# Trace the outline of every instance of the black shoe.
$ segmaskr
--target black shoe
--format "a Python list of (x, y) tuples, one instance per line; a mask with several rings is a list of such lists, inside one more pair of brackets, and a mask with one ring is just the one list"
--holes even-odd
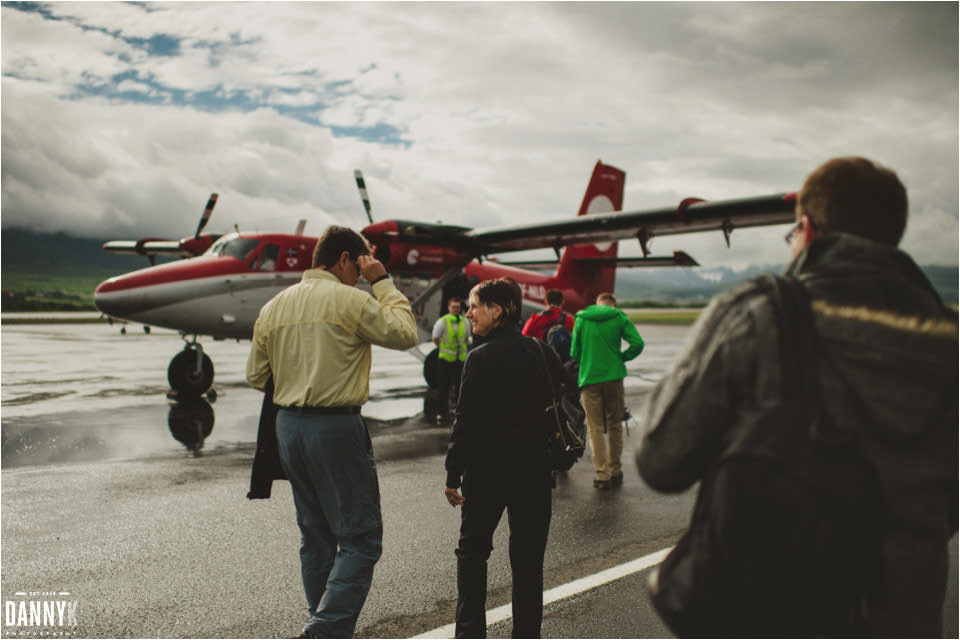
[(622, 472), (621, 472), (613, 476), (612, 475), (610, 482), (612, 486), (617, 487), (622, 486), (623, 484), (624, 477)]
[(611, 488), (611, 482), (608, 480), (593, 479), (593, 486), (597, 489), (605, 490)]

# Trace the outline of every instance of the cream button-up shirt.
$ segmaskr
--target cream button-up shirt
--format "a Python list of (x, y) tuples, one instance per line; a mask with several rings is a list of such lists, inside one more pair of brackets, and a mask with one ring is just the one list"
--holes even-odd
[(253, 341), (246, 368), (246, 379), (251, 386), (263, 390), (270, 376), (274, 378), (274, 403), (281, 406), (331, 407), (361, 405), (368, 399), (372, 344), (400, 350), (415, 346), (419, 339), (410, 303), (388, 277), (371, 286), (376, 299), (364, 291), (344, 284), (334, 275), (321, 269), (311, 269), (304, 272), (301, 282), (282, 291), (264, 305), (254, 326)]

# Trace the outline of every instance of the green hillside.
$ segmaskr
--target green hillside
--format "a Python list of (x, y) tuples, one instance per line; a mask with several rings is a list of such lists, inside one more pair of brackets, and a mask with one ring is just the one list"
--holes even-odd
[(4, 229), (0, 235), (0, 284), (3, 292), (2, 311), (95, 310), (93, 303), (93, 291), (99, 283), (110, 277), (148, 266), (149, 262), (146, 257), (109, 254), (102, 250), (102, 240), (73, 237), (62, 233), (46, 234), (14, 229)]

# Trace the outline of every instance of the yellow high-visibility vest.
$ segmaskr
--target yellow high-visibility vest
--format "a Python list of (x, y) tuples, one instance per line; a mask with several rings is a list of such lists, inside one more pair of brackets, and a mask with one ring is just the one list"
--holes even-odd
[(438, 345), (439, 351), (438, 355), (440, 359), (449, 362), (462, 361), (466, 360), (467, 350), (466, 331), (465, 327), (466, 319), (462, 316), (454, 316), (451, 314), (446, 314), (443, 318), (445, 322), (445, 332)]

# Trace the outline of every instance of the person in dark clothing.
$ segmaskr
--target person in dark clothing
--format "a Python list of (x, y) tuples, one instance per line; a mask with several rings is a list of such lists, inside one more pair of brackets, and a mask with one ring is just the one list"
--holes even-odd
[[(541, 352), (546, 354), (554, 379), (570, 382), (557, 356), (549, 350), (541, 351), (537, 341), (522, 336), (517, 326), (521, 307), (521, 291), (510, 278), (481, 282), (470, 292), (468, 318), (472, 322), (474, 334), (487, 337), (483, 344), (470, 352), (464, 365), (460, 396), (445, 465), (447, 472), (445, 497), (453, 507), (461, 506), (461, 531), (456, 551), (458, 598), (456, 610), (456, 638), (486, 638), (486, 564), (492, 549), (493, 534), (505, 509), (509, 515), (513, 597), (513, 637), (539, 638), (542, 618), (543, 562), (551, 516), (552, 477), (547, 457), (545, 408), (550, 398)], [(531, 386), (531, 381), (542, 381), (542, 388)]]
[[(957, 533), (958, 473), (958, 334), (956, 310), (947, 308), (915, 262), (897, 247), (907, 221), (907, 195), (896, 174), (863, 158), (836, 158), (819, 167), (807, 179), (797, 197), (796, 224), (786, 238), (793, 256), (786, 275), (797, 278), (809, 297), (819, 349), (808, 356), (816, 358), (824, 417), (856, 434), (857, 445), (879, 477), (883, 506), (881, 578), (862, 606), (867, 635), (875, 637), (940, 637), (948, 572), (948, 540)], [(639, 419), (645, 431), (635, 457), (642, 477), (655, 490), (680, 492), (711, 474), (719, 457), (734, 452), (755, 414), (781, 403), (780, 323), (775, 306), (757, 282), (749, 282), (715, 298), (701, 315), (680, 358), (653, 391)], [(787, 620), (783, 629), (770, 629), (771, 635), (794, 635)], [(656, 570), (649, 581), (654, 592), (659, 588)]]

